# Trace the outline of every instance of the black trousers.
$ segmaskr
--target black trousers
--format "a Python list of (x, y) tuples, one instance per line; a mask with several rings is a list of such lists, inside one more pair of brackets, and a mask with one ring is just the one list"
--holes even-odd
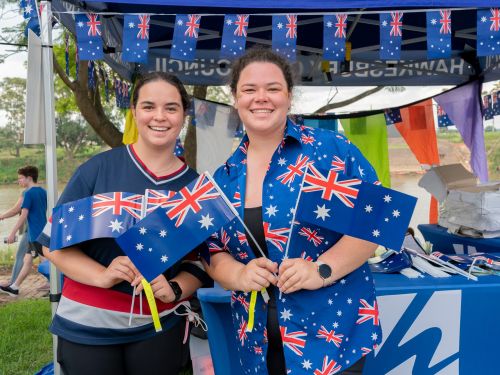
[(57, 359), (65, 375), (177, 375), (186, 363), (189, 357), (189, 341), (183, 345), (183, 341), (186, 321), (183, 319), (168, 330), (146, 340), (124, 344), (110, 345), (86, 345), (70, 342), (59, 337)]

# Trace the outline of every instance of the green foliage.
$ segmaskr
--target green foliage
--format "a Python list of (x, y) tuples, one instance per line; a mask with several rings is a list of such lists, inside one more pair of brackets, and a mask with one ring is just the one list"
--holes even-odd
[(12, 78), (7, 77), (0, 81), (0, 110), (4, 111), (6, 123), (1, 135), (9, 142), (5, 142), (5, 147), (9, 148), (14, 156), (19, 156), (19, 149), (23, 146), (24, 129), (25, 107), (26, 85), (26, 79), (16, 77)]
[(52, 355), (52, 339), (48, 329), (51, 317), (50, 302), (46, 299), (37, 299), (35, 300), (20, 300), (0, 306), (0, 330), (1, 334), (0, 347), (0, 365), (1, 373), (5, 375), (24, 375), (33, 374), (47, 364), (53, 360)]

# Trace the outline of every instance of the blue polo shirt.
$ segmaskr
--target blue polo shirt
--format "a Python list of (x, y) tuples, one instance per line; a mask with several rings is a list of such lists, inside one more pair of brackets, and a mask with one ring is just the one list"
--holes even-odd
[(30, 242), (35, 242), (42, 231), (47, 221), (46, 217), (47, 205), (47, 195), (46, 190), (38, 186), (34, 186), (23, 192), (23, 200), (21, 208), (24, 208), (28, 210), (28, 215), (27, 219), (28, 223), (28, 233)]

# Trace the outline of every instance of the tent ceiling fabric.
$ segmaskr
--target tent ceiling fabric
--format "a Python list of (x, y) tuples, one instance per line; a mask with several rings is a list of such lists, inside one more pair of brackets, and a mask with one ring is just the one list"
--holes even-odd
[[(458, 85), (483, 74), (486, 81), (500, 79), (499, 57), (475, 58), (476, 35), (476, 8), (455, 10), (452, 14), (452, 55), (451, 59), (427, 60), (426, 13), (427, 7), (465, 8), (492, 5), (495, 1), (364, 1), (290, 0), (272, 1), (262, 0), (250, 9), (247, 1), (233, 0), (230, 9), (226, 7), (227, 2), (212, 0), (157, 1), (147, 0), (97, 2), (91, 1), (53, 0), (53, 11), (65, 26), (74, 34), (74, 24), (72, 12), (82, 11), (103, 13), (102, 20), (106, 62), (121, 76), (130, 80), (135, 72), (154, 70), (167, 70), (176, 73), (185, 84), (217, 85), (225, 84), (230, 70), (230, 61), (219, 58), (223, 19), (224, 14), (247, 12), (251, 15), (246, 48), (256, 44), (271, 45), (271, 14), (293, 12), (298, 14), (297, 62), (296, 66), (299, 84), (315, 86), (434, 85)], [(340, 11), (351, 14), (348, 19), (349, 40), (352, 44), (351, 63), (347, 66), (334, 61), (329, 63), (329, 76), (322, 71), (322, 46), (323, 24), (322, 13)], [(124, 13), (151, 13), (149, 63), (142, 66), (122, 62), (120, 57)], [(193, 62), (170, 60), (169, 55), (176, 13), (193, 13), (202, 14), (200, 31), (196, 51), (197, 60)], [(409, 9), (404, 15), (402, 61), (387, 63), (379, 60), (379, 13), (382, 10)], [(357, 15), (361, 8), (365, 8), (364, 13)]]

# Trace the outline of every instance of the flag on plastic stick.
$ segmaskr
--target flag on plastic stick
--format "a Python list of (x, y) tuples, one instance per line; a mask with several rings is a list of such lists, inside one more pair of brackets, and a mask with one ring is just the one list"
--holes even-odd
[(347, 14), (340, 13), (332, 15), (325, 15), (323, 23), (323, 58), (327, 60), (336, 61), (344, 61), (346, 50), (346, 38)]
[(115, 240), (146, 279), (150, 281), (176, 263), (224, 225), (235, 218), (236, 213), (228, 203), (227, 199), (208, 174), (204, 173), (195, 180), (180, 190), (161, 207), (156, 209)]
[(124, 192), (112, 192), (100, 194), (63, 204), (55, 207), (52, 214), (51, 236), (50, 249), (52, 250), (59, 249), (74, 245), (91, 239), (100, 238), (115, 238), (123, 233), (140, 219), (143, 199), (143, 195)]
[(127, 62), (146, 63), (148, 60), (148, 45), (149, 39), (150, 15), (146, 14), (126, 14), (124, 17), (123, 38), (122, 60)]
[(101, 25), (100, 16), (97, 14), (91, 13), (75, 14), (75, 26), (77, 41), (77, 48), (80, 60), (99, 60), (103, 58), (103, 42), (101, 38)]
[(395, 11), (393, 12), (380, 14), (380, 58), (383, 60), (400, 60), (402, 36), (403, 16), (403, 12), (399, 11)]
[(489, 8), (491, 9), (477, 10), (477, 56), (491, 56), (499, 54), (500, 38), (500, 8)]
[(304, 222), (334, 231), (382, 245), (395, 250), (400, 250), (407, 229), (416, 203), (416, 198), (382, 186), (365, 182), (359, 179), (350, 177), (332, 170), (327, 171), (318, 169), (312, 165), (308, 165), (303, 181), (295, 217), (298, 222)]
[(224, 22), (220, 55), (221, 57), (228, 58), (236, 58), (245, 53), (247, 34), (247, 30), (249, 23), (249, 15), (245, 14), (229, 14), (225, 15)]
[(449, 10), (442, 9), (438, 11), (430, 11), (426, 13), (427, 21), (427, 55), (429, 59), (448, 58), (451, 56), (451, 11)]
[(272, 20), (272, 48), (274, 51), (292, 61), (296, 60), (297, 27), (297, 15), (293, 14), (288, 14), (284, 15), (273, 15)]
[(196, 47), (200, 25), (201, 16), (194, 14), (177, 14), (176, 17), (170, 57), (173, 59), (188, 61), (192, 61), (195, 59)]

